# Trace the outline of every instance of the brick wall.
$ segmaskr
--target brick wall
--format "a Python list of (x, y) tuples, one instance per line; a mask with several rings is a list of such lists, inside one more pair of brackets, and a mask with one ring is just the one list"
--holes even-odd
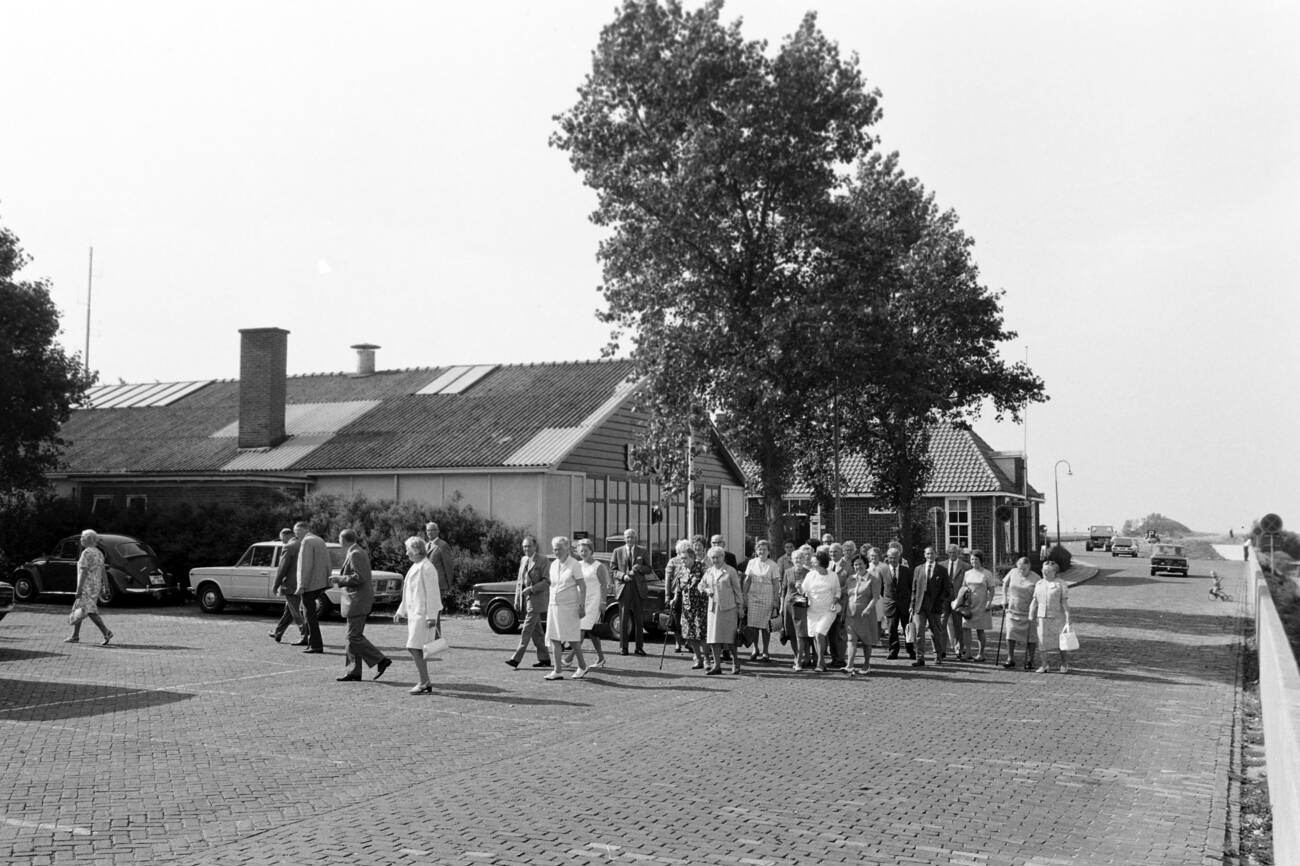
[(240, 448), (269, 448), (278, 444), (285, 439), (285, 415), (288, 330), (277, 328), (241, 329), (239, 412), (239, 431), (238, 444)]

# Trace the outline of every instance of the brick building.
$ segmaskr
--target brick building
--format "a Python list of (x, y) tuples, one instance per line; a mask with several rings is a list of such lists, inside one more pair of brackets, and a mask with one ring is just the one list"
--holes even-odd
[[(632, 525), (657, 551), (686, 533), (686, 504), (682, 496), (664, 502), (655, 480), (630, 472), (627, 451), (646, 425), (646, 416), (635, 409), (631, 362), (623, 360), (545, 364), (457, 366), (375, 371), (375, 345), (358, 343), (355, 372), (286, 376), (288, 332), (277, 327), (241, 330), (240, 379), (230, 380), (99, 386), (91, 391), (89, 408), (75, 410), (60, 433), (68, 443), (61, 472), (50, 476), (57, 490), (88, 508), (145, 509), (179, 501), (238, 505), (279, 493), (337, 492), (441, 505), (456, 502), (545, 537), (586, 532), (604, 550), (605, 539)], [(696, 530), (743, 536), (744, 474), (716, 435), (697, 464), (700, 474), (693, 514)], [(663, 522), (651, 523), (653, 506), (663, 506)]]
[[(929, 526), (929, 537), (916, 539), (918, 546), (958, 544), (966, 551), (977, 549), (1009, 566), (1016, 556), (1037, 548), (1042, 495), (1026, 482), (1024, 453), (1016, 451), (994, 451), (975, 431), (944, 425), (934, 433), (930, 447), (936, 469), (926, 488), (918, 514)], [(787, 539), (806, 539), (830, 530), (838, 538), (883, 545), (898, 535), (898, 517), (894, 510), (872, 496), (872, 480), (864, 460), (853, 454), (841, 460), (841, 471), (848, 489), (839, 502), (839, 513), (816, 506), (809, 485), (797, 483), (785, 498), (785, 524)], [(761, 499), (751, 496), (746, 518), (746, 535), (751, 538), (767, 536)], [(747, 461), (745, 467), (752, 479), (757, 468)]]

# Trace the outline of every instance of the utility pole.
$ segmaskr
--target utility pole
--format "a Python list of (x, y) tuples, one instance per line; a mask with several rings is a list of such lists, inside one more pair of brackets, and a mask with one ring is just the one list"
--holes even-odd
[(91, 309), (93, 278), (93, 244), (89, 249), (87, 289), (87, 300), (85, 346), (83, 358), (84, 372), (89, 375), (90, 342), (91, 338)]

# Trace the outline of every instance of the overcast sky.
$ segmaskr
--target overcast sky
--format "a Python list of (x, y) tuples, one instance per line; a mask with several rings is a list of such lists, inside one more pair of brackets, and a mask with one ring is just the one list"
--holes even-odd
[[(0, 217), (35, 259), (23, 276), (51, 278), (70, 350), (85, 344), (88, 247), (95, 251), (91, 362), (106, 383), (237, 377), (239, 328), (276, 325), (290, 329), (290, 373), (351, 369), (353, 342), (379, 343), (379, 368), (596, 358), (608, 335), (592, 316), (600, 301), (590, 194), (548, 140), (555, 114), (570, 106), (613, 2), (366, 3), (0, 2), (0, 76), (5, 92), (0, 148)], [(1021, 336), (1003, 350), (1043, 376), (1052, 401), (1028, 413), (1031, 482), (1048, 495), (1047, 521), (1054, 524), (1053, 469), (1060, 458), (1060, 518), (1065, 529), (1160, 512), (1203, 530), (1226, 531), (1272, 509), (1300, 527), (1300, 467), (1291, 444), (1300, 418), (1295, 396), (1300, 340), (1296, 277), (1300, 270), (1300, 110), (1300, 3), (787, 2), (730, 2), (724, 16), (745, 18), (745, 35), (778, 43), (810, 8), (845, 53), (858, 52), (867, 81), (883, 93), (882, 145), (962, 218), (987, 285), (1003, 291), (1007, 321)], [(1022, 427), (976, 423), (994, 448), (1022, 448)]]

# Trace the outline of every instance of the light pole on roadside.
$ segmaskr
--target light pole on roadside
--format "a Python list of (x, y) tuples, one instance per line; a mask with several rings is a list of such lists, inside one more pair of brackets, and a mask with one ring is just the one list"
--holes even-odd
[(1061, 464), (1065, 464), (1067, 468), (1067, 475), (1072, 476), (1072, 467), (1067, 459), (1062, 458), (1058, 460), (1054, 466), (1054, 494), (1056, 517), (1056, 542), (1059, 547), (1061, 543), (1060, 517), (1059, 510), (1059, 468)]

